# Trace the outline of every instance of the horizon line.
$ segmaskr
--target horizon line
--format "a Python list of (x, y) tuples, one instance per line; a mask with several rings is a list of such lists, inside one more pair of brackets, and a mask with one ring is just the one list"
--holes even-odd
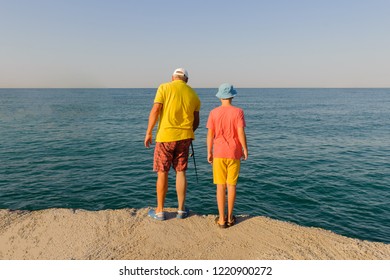
[[(157, 89), (158, 87), (159, 86), (155, 87), (0, 87), (0, 89)], [(389, 87), (304, 87), (306, 86), (298, 87), (247, 87), (243, 86), (245, 87), (236, 87), (234, 88), (241, 89), (390, 89), (390, 85)], [(219, 87), (195, 87), (191, 86), (192, 88), (201, 89), (214, 89)]]

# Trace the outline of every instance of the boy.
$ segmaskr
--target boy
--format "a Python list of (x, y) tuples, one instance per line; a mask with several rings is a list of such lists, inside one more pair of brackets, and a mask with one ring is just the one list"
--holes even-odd
[[(208, 162), (212, 164), (213, 168), (213, 180), (217, 187), (217, 200), (219, 215), (215, 221), (219, 227), (224, 228), (234, 225), (236, 221), (233, 215), (233, 211), (236, 195), (236, 186), (240, 169), (240, 160), (242, 157), (245, 161), (248, 157), (248, 151), (245, 130), (245, 120), (243, 110), (232, 105), (232, 99), (238, 94), (231, 84), (222, 84), (219, 89), (216, 95), (221, 101), (221, 105), (210, 112), (207, 124), (208, 131), (207, 138), (207, 144)], [(228, 207), (227, 218), (225, 218), (225, 212), (226, 190), (228, 191)]]

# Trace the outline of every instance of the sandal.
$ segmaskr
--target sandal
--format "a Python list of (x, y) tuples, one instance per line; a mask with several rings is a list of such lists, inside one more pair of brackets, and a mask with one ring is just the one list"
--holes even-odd
[(176, 218), (180, 219), (184, 219), (188, 217), (189, 215), (189, 209), (185, 207), (185, 210), (178, 210)]
[(236, 217), (233, 215), (231, 222), (227, 222), (227, 227), (230, 227), (236, 224)]
[(164, 221), (165, 219), (165, 213), (163, 212), (156, 213), (155, 210), (151, 209), (148, 213), (148, 216), (152, 218), (160, 221)]
[(219, 228), (227, 228), (226, 222), (225, 222), (222, 224), (219, 223), (219, 217), (218, 215), (215, 219), (215, 223), (217, 224)]

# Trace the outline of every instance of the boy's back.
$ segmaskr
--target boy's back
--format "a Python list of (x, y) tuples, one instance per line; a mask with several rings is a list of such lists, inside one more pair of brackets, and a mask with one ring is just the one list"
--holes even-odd
[(213, 147), (214, 149), (213, 153), (215, 158), (221, 158), (240, 159), (242, 156), (242, 147), (238, 137), (238, 127), (246, 127), (245, 121), (244, 114), (243, 110), (237, 107), (233, 106), (219, 106), (211, 111), (208, 119), (207, 128), (212, 129), (214, 133), (214, 143)]

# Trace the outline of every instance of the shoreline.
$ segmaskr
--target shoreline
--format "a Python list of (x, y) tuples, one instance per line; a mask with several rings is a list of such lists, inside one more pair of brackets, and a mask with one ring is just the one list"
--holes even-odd
[(230, 228), (220, 229), (214, 223), (215, 215), (201, 215), (191, 212), (189, 217), (183, 220), (176, 219), (175, 209), (167, 209), (167, 220), (162, 222), (151, 219), (147, 214), (149, 208), (92, 211), (73, 209), (55, 208), (35, 211), (0, 209), (0, 260), (7, 260), (203, 260), (368, 260), (390, 260), (390, 244), (361, 240), (342, 236), (320, 228), (300, 226), (290, 222), (281, 221), (261, 216), (237, 216), (237, 224)]

